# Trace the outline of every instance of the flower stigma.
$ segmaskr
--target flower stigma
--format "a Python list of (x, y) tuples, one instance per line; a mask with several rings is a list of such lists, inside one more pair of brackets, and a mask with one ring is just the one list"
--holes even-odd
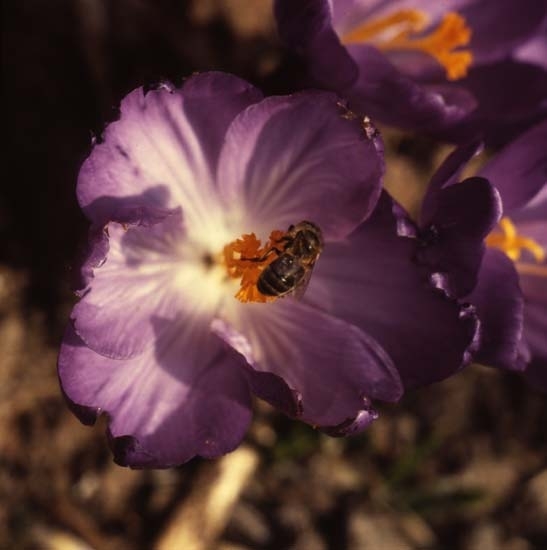
[(224, 261), (229, 277), (240, 280), (240, 288), (235, 296), (241, 303), (254, 302), (265, 303), (275, 301), (278, 296), (268, 296), (261, 293), (257, 287), (258, 279), (265, 268), (279, 256), (279, 249), (275, 247), (284, 238), (285, 232), (273, 229), (266, 244), (261, 248), (261, 242), (254, 233), (246, 234), (226, 245), (223, 251)]
[[(494, 230), (486, 237), (485, 242), (487, 246), (500, 250), (506, 254), (515, 264), (517, 271), (524, 274), (547, 276), (547, 266), (538, 264), (544, 264), (547, 255), (545, 249), (538, 243), (534, 239), (520, 235), (512, 221), (507, 217), (503, 217), (499, 223), (499, 229)], [(521, 255), (523, 250), (529, 251), (536, 263), (537, 264), (520, 262)]]
[(398, 11), (383, 17), (366, 21), (343, 35), (340, 39), (344, 45), (366, 43), (371, 43), (383, 51), (396, 50), (410, 50), (423, 52), (431, 56), (445, 69), (448, 80), (457, 80), (466, 76), (469, 67), (474, 59), (470, 49), (456, 49), (469, 44), (472, 32), (463, 16), (454, 12), (449, 12), (445, 14), (439, 24), (427, 34), (416, 36), (425, 30), (430, 21), (430, 17), (423, 11), (411, 9)]

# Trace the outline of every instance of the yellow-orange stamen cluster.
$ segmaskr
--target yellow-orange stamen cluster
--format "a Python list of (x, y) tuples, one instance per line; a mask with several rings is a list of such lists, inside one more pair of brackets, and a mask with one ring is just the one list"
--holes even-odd
[(439, 25), (428, 34), (421, 36), (415, 36), (426, 28), (430, 17), (424, 12), (417, 10), (401, 10), (384, 17), (365, 22), (344, 35), (341, 39), (343, 44), (351, 44), (367, 42), (372, 43), (382, 50), (408, 50), (421, 51), (428, 54), (437, 60), (445, 69), (448, 80), (455, 80), (465, 77), (473, 58), (470, 50), (453, 50), (469, 44), (471, 37), (471, 32), (464, 17), (457, 13), (453, 12), (446, 13)]
[(263, 295), (258, 291), (257, 284), (260, 275), (265, 268), (279, 256), (274, 249), (284, 235), (283, 231), (273, 230), (270, 235), (268, 242), (261, 248), (261, 242), (254, 233), (244, 235), (224, 247), (224, 261), (229, 276), (233, 278), (241, 278), (240, 288), (235, 297), (242, 302), (273, 302), (277, 297)]
[(488, 235), (485, 241), (487, 246), (499, 249), (505, 253), (510, 259), (514, 261), (517, 269), (520, 273), (543, 276), (547, 276), (547, 266), (543, 265), (536, 265), (519, 261), (523, 250), (527, 250), (533, 257), (537, 264), (543, 264), (546, 260), (546, 252), (544, 248), (533, 239), (520, 235), (515, 226), (509, 218), (505, 217), (499, 221), (499, 230), (495, 230)]

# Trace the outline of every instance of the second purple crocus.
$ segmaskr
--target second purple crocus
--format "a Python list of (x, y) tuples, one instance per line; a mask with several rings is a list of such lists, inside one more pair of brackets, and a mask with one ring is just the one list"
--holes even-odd
[(490, 143), (503, 143), (533, 124), (547, 113), (547, 4), (542, 0), (501, 0), (494, 2), (486, 0), (415, 0), (411, 2), (406, 0), (275, 0), (275, 10), (279, 31), (285, 42), (303, 58), (315, 83), (336, 91), (350, 101), (351, 108), (387, 124), (432, 135), (452, 142), (464, 142), (479, 134)]
[[(479, 151), (481, 143), (472, 143), (458, 148), (448, 157), (431, 181), (422, 206), (421, 220), (418, 227), (403, 217), (402, 232), (417, 237), (417, 257), (436, 272), (437, 284), (448, 294), (475, 306), (481, 326), (479, 342), (473, 358), (477, 362), (504, 369), (523, 372), (538, 387), (547, 391), (547, 236), (547, 121), (543, 121), (498, 152), (475, 176), (458, 183), (460, 173), (469, 159)], [(494, 204), (487, 198), (496, 188), (499, 197), (498, 206), (492, 212), (487, 205)]]
[[(502, 149), (479, 173), (489, 179), (499, 190), (504, 206), (504, 215), (497, 228), (485, 239), (488, 249), (479, 273), (479, 284), (469, 298), (477, 305), (484, 326), (485, 344), (477, 360), (509, 369), (524, 370), (527, 377), (538, 387), (547, 393), (547, 147), (547, 120), (545, 120)], [(508, 324), (512, 318), (514, 324), (522, 320), (522, 332), (516, 343), (501, 327)], [(511, 295), (515, 285), (522, 291), (516, 300), (508, 303), (506, 297)]]

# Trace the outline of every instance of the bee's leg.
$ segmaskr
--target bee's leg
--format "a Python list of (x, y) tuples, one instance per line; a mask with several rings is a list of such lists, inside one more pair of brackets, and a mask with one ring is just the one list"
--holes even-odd
[(272, 252), (274, 252), (278, 255), (279, 255), (283, 252), (278, 249), (274, 247), (271, 247), (270, 249), (261, 256), (260, 257), (252, 258), (241, 257), (239, 261), (246, 261), (257, 262), (259, 263), (265, 261)]
[[(283, 250), (284, 251), (291, 245), (294, 240), (294, 237), (287, 235), (285, 235), (274, 243), (279, 244), (284, 243)], [(276, 248), (273, 249), (279, 254), (277, 255), (281, 254), (281, 251), (280, 251)]]
[(294, 240), (294, 237), (288, 235), (284, 235), (284, 236), (277, 240), (276, 243), (281, 243), (283, 242), (288, 243)]

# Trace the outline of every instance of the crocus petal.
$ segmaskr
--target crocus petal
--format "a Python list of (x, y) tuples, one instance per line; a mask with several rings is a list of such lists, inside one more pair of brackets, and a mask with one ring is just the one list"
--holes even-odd
[(428, 219), (432, 217), (437, 206), (437, 195), (443, 188), (456, 183), (460, 180), (460, 176), (467, 163), (475, 156), (482, 151), (483, 146), (481, 141), (474, 140), (474, 141), (464, 144), (456, 148), (447, 157), (433, 175), (428, 185), (426, 194), (423, 200), (420, 217), (422, 219)]
[(463, 124), (467, 129), (458, 130), (467, 135), (471, 133), (481, 133), (487, 143), (496, 146), (502, 146), (514, 139), (520, 134), (543, 119), (547, 114), (547, 71), (537, 65), (521, 63), (510, 59), (506, 59), (492, 64), (472, 68), (467, 77), (454, 85), (465, 87), (476, 99), (479, 107)]
[(533, 238), (540, 242), (544, 248), (547, 247), (546, 236), (547, 229), (545, 227), (547, 219), (547, 182), (528, 204), (523, 208), (510, 212), (511, 219), (515, 221), (520, 226), (526, 224), (526, 226), (522, 229), (526, 232), (532, 231), (534, 234)]
[(447, 12), (457, 12), (463, 17), (471, 31), (471, 39), (468, 47), (473, 54), (473, 65), (480, 65), (509, 57), (517, 47), (527, 42), (531, 37), (541, 33), (541, 26), (547, 14), (547, 6), (543, 0), (525, 0), (519, 4), (512, 0), (499, 0), (492, 2), (484, 0), (418, 0), (332, 0), (334, 26), (341, 35), (355, 27), (359, 22), (381, 18), (405, 10), (416, 10), (425, 12), (430, 20), (430, 28), (435, 28)]
[[(358, 328), (294, 299), (287, 298), (268, 305), (266, 310), (262, 304), (248, 304), (231, 323), (240, 334), (235, 338), (233, 330), (220, 333), (229, 343), (246, 356), (247, 361), (258, 371), (258, 377), (252, 378), (252, 387), (259, 397), (269, 399), (271, 391), (261, 373), (275, 373), (292, 391), (297, 392), (299, 405), (298, 412), (301, 419), (314, 425), (328, 427), (354, 421), (361, 411), (370, 411), (369, 399), (396, 400), (401, 396), (402, 388), (400, 378), (390, 359), (375, 341)], [(248, 344), (242, 345), (242, 336)]]
[(416, 239), (397, 236), (397, 221), (392, 212), (392, 201), (385, 193), (372, 217), (359, 227), (345, 242), (333, 243), (326, 248), (317, 265), (305, 298), (327, 309), (334, 315), (357, 326), (377, 340), (396, 366), (407, 389), (428, 384), (446, 378), (462, 367), (469, 359), (469, 351), (474, 343), (476, 324), (475, 317), (430, 285), (428, 272), (420, 269), (414, 262)]
[(236, 118), (229, 129), (219, 163), (219, 184), (226, 201), (231, 205), (241, 196), (245, 201), (245, 216), (252, 224), (248, 229), (267, 236), (272, 229), (285, 229), (290, 225), (306, 220), (316, 223), (321, 229), (326, 240), (342, 238), (371, 213), (379, 195), (384, 168), (382, 155), (378, 147), (379, 138), (367, 133), (360, 120), (348, 113), (333, 94), (317, 92), (305, 92), (291, 96), (269, 98), (249, 108)]
[(237, 114), (250, 105), (260, 101), (263, 97), (262, 93), (246, 81), (229, 74), (217, 72), (207, 72), (190, 77), (185, 82), (182, 88), (184, 114), (188, 120), (196, 137), (202, 148), (208, 164), (211, 168), (213, 175), (215, 173), (227, 129)]
[(309, 69), (311, 76), (325, 87), (330, 89), (343, 88), (351, 84), (357, 78), (357, 68), (346, 49), (341, 43), (331, 25), (331, 10), (328, 0), (299, 0), (298, 2), (282, 0), (275, 0), (274, 5), (274, 12), (281, 36), (285, 43), (309, 61)]
[(369, 407), (360, 411), (355, 417), (335, 426), (326, 427), (322, 427), (321, 431), (333, 437), (342, 437), (359, 433), (368, 427), (372, 422), (378, 418), (378, 413), (371, 407)]
[(190, 320), (205, 314), (203, 309), (211, 295), (192, 300), (192, 274), (196, 280), (200, 275), (193, 273), (191, 264), (185, 263), (184, 252), (178, 248), (185, 237), (180, 212), (176, 212), (151, 225), (142, 220), (132, 225), (109, 223), (96, 245), (101, 250), (108, 250), (107, 255), (99, 262), (96, 254), (91, 254), (94, 264), (88, 285), (82, 292), (82, 298), (75, 306), (71, 315), (77, 333), (92, 350), (108, 357), (124, 359), (140, 354), (154, 337), (152, 317), (157, 316), (175, 320), (182, 316)]
[(478, 362), (491, 366), (512, 370), (523, 370), (524, 364), (518, 362), (518, 345), (522, 335), (523, 311), (524, 304), (522, 293), (519, 286), (519, 278), (512, 261), (501, 251), (493, 249), (487, 249), (482, 262), (476, 286), (467, 299), (471, 303), (476, 307), (481, 324), (481, 334), (480, 347), (474, 359)]
[(521, 46), (517, 48), (513, 55), (514, 59), (524, 63), (533, 64), (540, 66), (547, 71), (547, 17), (544, 21), (542, 31), (538, 35), (533, 37)]
[(234, 449), (244, 436), (251, 418), (249, 390), (241, 369), (243, 359), (206, 330), (186, 330), (177, 338), (163, 326), (159, 330), (163, 335), (145, 350), (142, 355), (130, 360), (113, 360), (97, 354), (88, 348), (70, 327), (66, 331), (59, 359), (59, 375), (63, 390), (74, 410), (84, 422), (88, 423), (101, 412), (107, 413), (110, 419), (109, 430), (113, 449), (117, 463), (137, 467), (166, 467), (180, 464), (197, 455), (212, 458)]
[(429, 208), (430, 216), (422, 221), (422, 247), (418, 254), (418, 259), (434, 271), (448, 276), (448, 285), (444, 290), (454, 297), (462, 297), (468, 294), (474, 287), (485, 247), (483, 240), (494, 227), (500, 218), (502, 206), (497, 190), (485, 179), (474, 177), (457, 184), (449, 186), (436, 193)]
[(460, 122), (476, 108), (476, 102), (471, 94), (462, 88), (456, 93), (447, 87), (444, 94), (439, 86), (430, 90), (403, 74), (390, 62), (388, 58), (374, 47), (365, 44), (347, 47), (353, 58), (362, 69), (356, 82), (342, 92), (350, 102), (351, 108), (368, 114), (374, 119), (411, 130), (423, 131), (432, 134), (438, 133), (443, 127), (455, 125)]
[(77, 192), (79, 201), (86, 215), (95, 222), (104, 222), (112, 218), (113, 211), (119, 207), (119, 199), (139, 196), (142, 206), (167, 207), (183, 206), (186, 218), (208, 219), (206, 215), (215, 197), (213, 192), (216, 164), (227, 127), (238, 112), (261, 97), (259, 92), (247, 83), (230, 75), (219, 73), (207, 73), (189, 78), (181, 89), (174, 89), (168, 85), (146, 92), (141, 88), (134, 90), (121, 102), (120, 119), (107, 127), (101, 143), (96, 144), (80, 171)]
[[(521, 257), (515, 264), (519, 275), (520, 285), (525, 298), (524, 318), (525, 336), (532, 355), (541, 362), (547, 363), (547, 279), (546, 275), (547, 261), (537, 262), (527, 251), (523, 251)], [(542, 220), (534, 221), (518, 222), (517, 229), (520, 233), (532, 239), (547, 252), (547, 218), (544, 213)]]
[(473, 54), (474, 65), (489, 63), (509, 56), (516, 47), (522, 44), (531, 36), (538, 31), (542, 21), (547, 14), (547, 6), (544, 0), (525, 0), (519, 3), (512, 0), (498, 0), (494, 3), (482, 0), (482, 1), (467, 2), (466, 6), (461, 9), (461, 13), (472, 29), (470, 48)]
[(494, 158), (481, 169), (479, 175), (489, 180), (500, 192), (505, 212), (510, 215), (511, 211), (524, 207), (547, 183), (547, 118), (512, 142), (496, 154)]
[[(246, 372), (250, 387), (253, 393), (259, 396), (278, 410), (291, 417), (299, 417), (302, 413), (302, 399), (299, 392), (290, 388), (285, 380), (280, 376), (272, 372), (257, 371), (249, 365)], [(215, 318), (211, 324), (211, 330), (235, 349), (245, 356), (248, 362), (253, 363), (255, 360), (253, 351), (249, 340), (238, 331), (230, 324), (219, 318)]]

